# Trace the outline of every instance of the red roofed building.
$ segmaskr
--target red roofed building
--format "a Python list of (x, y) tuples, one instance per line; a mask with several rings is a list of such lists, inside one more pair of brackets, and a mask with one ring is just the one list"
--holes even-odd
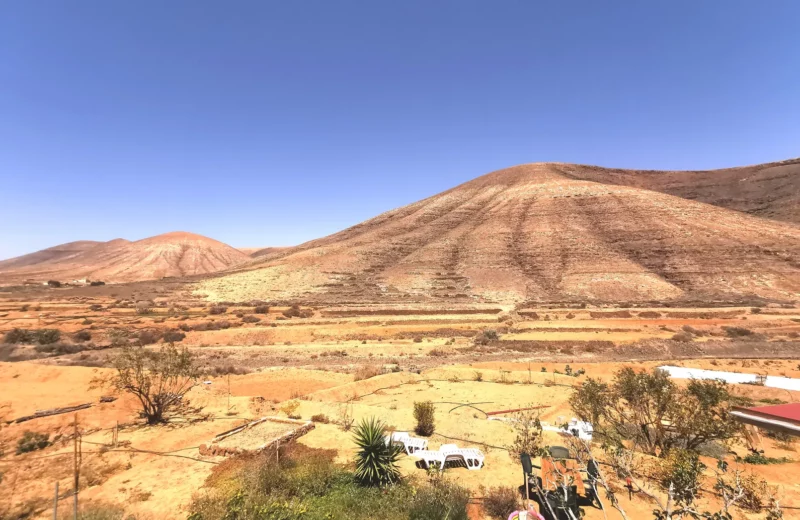
[(800, 437), (800, 403), (792, 403), (779, 405), (747, 408), (734, 407), (730, 414), (739, 421), (746, 424), (754, 426), (760, 429), (781, 432)]

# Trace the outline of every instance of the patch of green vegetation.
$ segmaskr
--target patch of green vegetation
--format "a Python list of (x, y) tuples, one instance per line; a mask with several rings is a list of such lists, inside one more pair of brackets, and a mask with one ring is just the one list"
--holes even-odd
[(197, 496), (190, 506), (189, 520), (254, 520), (258, 519), (305, 520), (369, 520), (376, 518), (391, 520), (466, 520), (469, 491), (441, 477), (426, 482), (402, 481), (392, 485), (366, 486), (359, 484), (351, 467), (333, 463), (335, 450), (317, 450), (293, 444), (282, 448), (277, 460), (273, 452), (229, 460), (217, 467), (208, 483), (210, 490), (205, 495)]
[(755, 465), (761, 465), (780, 464), (793, 462), (792, 459), (785, 457), (778, 458), (768, 457), (765, 456), (761, 453), (751, 453), (742, 458), (737, 456), (737, 461)]

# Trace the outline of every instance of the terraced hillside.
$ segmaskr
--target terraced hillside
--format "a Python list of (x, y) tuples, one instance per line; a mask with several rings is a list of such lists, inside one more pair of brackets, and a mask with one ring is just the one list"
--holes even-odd
[(293, 248), (234, 273), (226, 274), (199, 283), (196, 291), (218, 300), (242, 301), (255, 298), (316, 298), (340, 301), (474, 300), (511, 302), (526, 300), (655, 300), (757, 296), (782, 299), (794, 299), (800, 291), (800, 226), (752, 215), (638, 187), (620, 185), (623, 175), (602, 177), (600, 169), (539, 162), (496, 171), (432, 197), (383, 214), (341, 232)]

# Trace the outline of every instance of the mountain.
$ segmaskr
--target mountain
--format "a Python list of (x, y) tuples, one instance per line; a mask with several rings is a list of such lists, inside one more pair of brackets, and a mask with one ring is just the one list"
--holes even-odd
[[(60, 256), (54, 256), (46, 251), (57, 250), (75, 250), (67, 244), (0, 263), (0, 283), (13, 283), (30, 279), (39, 281), (52, 279), (63, 281), (86, 278), (108, 282), (126, 282), (161, 278), (167, 276), (182, 276), (212, 273), (244, 263), (250, 258), (244, 253), (225, 244), (203, 236), (184, 232), (172, 232), (133, 242), (121, 239), (82, 246), (82, 250)], [(47, 261), (31, 262), (30, 258), (45, 258), (51, 256)]]
[(748, 213), (753, 215), (800, 224), (800, 158), (758, 165), (709, 171), (655, 171), (625, 170), (576, 165), (553, 165), (564, 175), (572, 178), (649, 189)]
[[(493, 172), (432, 197), (386, 213), (335, 234), (296, 247), (246, 266), (237, 272), (223, 273), (199, 283), (196, 291), (213, 299), (240, 301), (250, 299), (311, 298), (335, 301), (406, 301), (410, 299), (459, 301), (668, 300), (687, 298), (739, 298), (753, 296), (790, 299), (800, 294), (800, 226), (655, 191), (670, 190), (758, 212), (789, 219), (796, 209), (784, 205), (799, 193), (792, 176), (781, 181), (782, 166), (753, 167), (750, 174), (726, 172), (634, 172), (556, 163), (534, 163)], [(753, 201), (731, 203), (734, 183), (744, 183), (749, 174), (758, 178), (761, 207)], [(767, 204), (765, 183), (788, 183), (790, 193), (775, 195)], [(726, 185), (717, 192), (710, 187), (718, 178)], [(742, 187), (742, 200), (753, 196), (753, 189)]]
[(7, 260), (0, 261), (0, 272), (49, 263), (56, 263), (62, 261), (66, 261), (75, 256), (83, 252), (91, 249), (103, 243), (96, 241), (76, 241), (63, 244)]

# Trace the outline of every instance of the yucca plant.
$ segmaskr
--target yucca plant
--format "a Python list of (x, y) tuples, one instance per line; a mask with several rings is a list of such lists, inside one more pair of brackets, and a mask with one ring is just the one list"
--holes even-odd
[(355, 461), (356, 465), (355, 477), (363, 485), (376, 486), (392, 484), (399, 480), (400, 474), (397, 463), (401, 448), (395, 445), (387, 445), (384, 437), (386, 429), (385, 424), (374, 417), (360, 421), (354, 431), (354, 440), (358, 448)]

